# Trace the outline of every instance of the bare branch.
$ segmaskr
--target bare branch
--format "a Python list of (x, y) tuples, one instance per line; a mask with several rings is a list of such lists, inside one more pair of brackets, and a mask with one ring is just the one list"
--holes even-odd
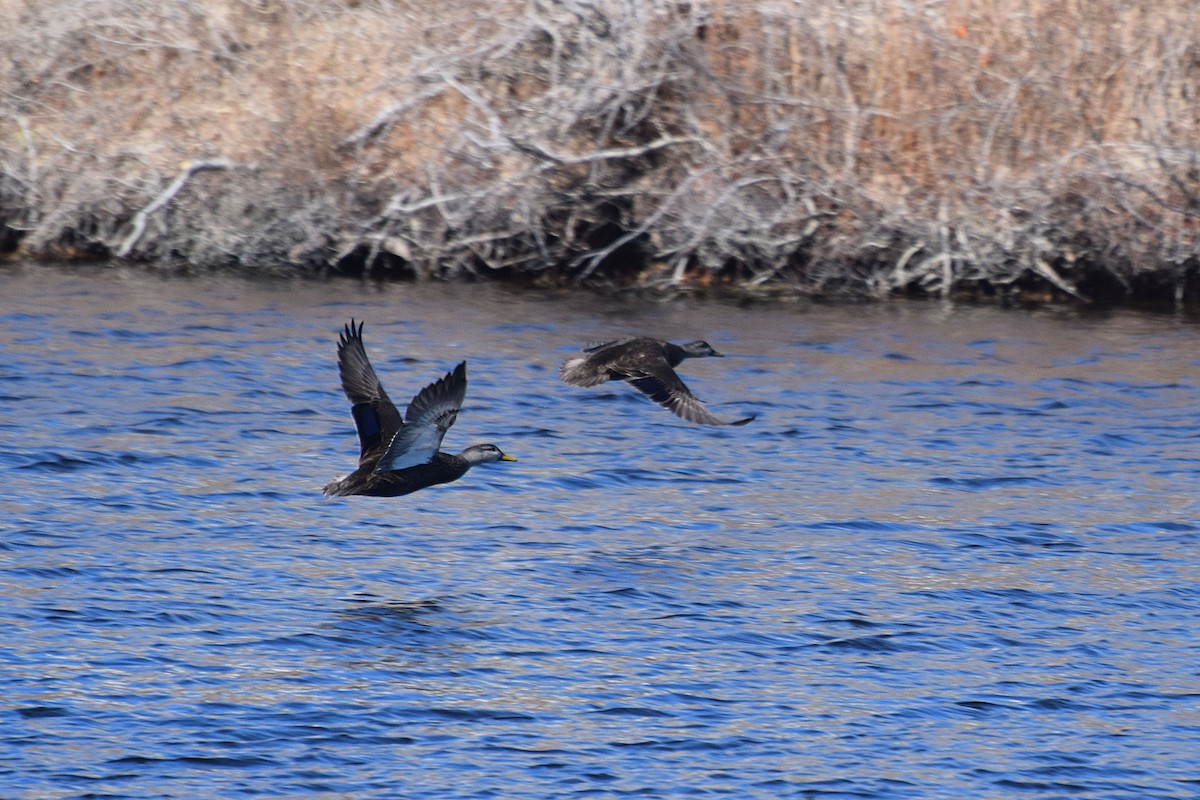
[(201, 171), (233, 169), (240, 165), (226, 159), (207, 159), (186, 164), (173, 181), (153, 200), (134, 215), (131, 230), (115, 251), (115, 255), (120, 258), (126, 257), (144, 233), (149, 217), (169, 204), (172, 200), (186, 185), (193, 175)]

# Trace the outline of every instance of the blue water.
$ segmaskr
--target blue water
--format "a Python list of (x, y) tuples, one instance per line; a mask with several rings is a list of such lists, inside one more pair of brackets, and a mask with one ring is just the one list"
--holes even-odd
[[(897, 304), (875, 307), (620, 302), (479, 286), (264, 283), (227, 279), (162, 280), (141, 274), (5, 267), (0, 284), (0, 798), (63, 798), (1200, 798), (1200, 325), (1184, 317)], [(320, 486), (353, 468), (358, 446), (333, 362), (337, 331), (352, 316), (366, 320), (366, 345), (390, 395), (400, 403), (465, 357), (471, 373), (467, 401), (445, 449), (491, 440), (521, 461), (478, 467), (459, 482), (400, 498), (321, 498)], [(557, 382), (556, 366), (580, 345), (633, 331), (710, 342), (731, 357), (686, 362), (682, 376), (718, 415), (759, 414), (747, 428), (709, 429), (684, 424), (622, 385), (577, 390)]]

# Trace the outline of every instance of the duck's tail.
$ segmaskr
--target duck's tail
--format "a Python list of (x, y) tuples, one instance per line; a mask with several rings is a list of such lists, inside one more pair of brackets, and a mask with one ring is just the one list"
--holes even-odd
[(588, 365), (588, 359), (584, 357), (578, 357), (567, 360), (560, 366), (560, 378), (566, 383), (574, 386), (585, 387), (596, 386), (609, 380), (610, 376), (607, 370), (603, 369), (598, 370)]
[(346, 475), (336, 479), (327, 484), (322, 491), (323, 495), (327, 497), (344, 496), (351, 494), (349, 488), (347, 479), (350, 475)]

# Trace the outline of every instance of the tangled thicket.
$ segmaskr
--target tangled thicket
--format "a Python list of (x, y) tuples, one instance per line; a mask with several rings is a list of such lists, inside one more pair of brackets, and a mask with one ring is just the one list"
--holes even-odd
[(443, 277), (471, 275), (661, 287), (731, 285), (746, 290), (884, 296), (898, 294), (1200, 298), (1200, 8), (1185, 0), (1136, 5), (1117, 0), (846, 0), (522, 0), (418, 2), (407, 0), (218, 0), (161, 4), (157, 0), (0, 0), (0, 248), (28, 256), (115, 256), (157, 264), (305, 272), (321, 270)]

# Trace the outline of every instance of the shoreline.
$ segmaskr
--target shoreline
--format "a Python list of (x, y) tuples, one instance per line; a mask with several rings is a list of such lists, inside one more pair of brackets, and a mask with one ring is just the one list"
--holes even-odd
[(90, 275), (109, 273), (122, 280), (153, 279), (172, 281), (224, 279), (279, 286), (292, 282), (311, 286), (331, 282), (356, 282), (373, 286), (442, 285), (449, 287), (491, 287), (511, 292), (544, 293), (557, 296), (594, 297), (602, 301), (649, 303), (688, 301), (727, 303), (742, 306), (784, 306), (791, 305), (855, 307), (934, 303), (1024, 310), (1057, 309), (1091, 313), (1122, 311), (1200, 319), (1200, 302), (1177, 303), (1166, 298), (1124, 297), (1114, 303), (1090, 299), (1082, 302), (1078, 297), (1049, 291), (1002, 294), (953, 293), (946, 297), (923, 294), (890, 294), (881, 298), (850, 294), (836, 295), (813, 295), (784, 287), (762, 286), (744, 287), (733, 284), (698, 286), (651, 286), (602, 284), (574, 285), (568, 283), (472, 276), (418, 278), (413, 276), (353, 274), (332, 270), (262, 269), (244, 270), (226, 267), (173, 266), (116, 259), (75, 258), (36, 258), (14, 254), (0, 254), (0, 278), (8, 270), (44, 270), (66, 278), (80, 270)]

